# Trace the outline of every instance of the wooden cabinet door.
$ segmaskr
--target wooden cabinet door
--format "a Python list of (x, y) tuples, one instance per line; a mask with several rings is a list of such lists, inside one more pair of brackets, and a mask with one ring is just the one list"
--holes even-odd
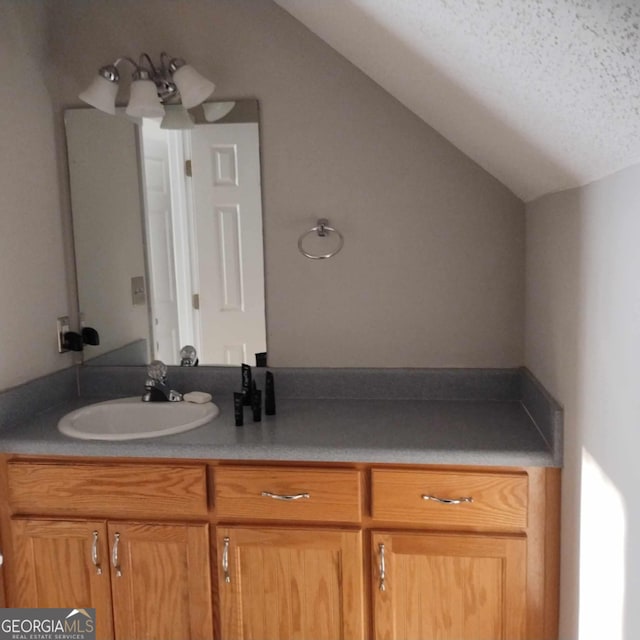
[(217, 532), (218, 574), (221, 613), (221, 637), (225, 640), (340, 640), (355, 640), (364, 638), (362, 546), (361, 532), (323, 529), (295, 529), (219, 527)]
[(113, 639), (113, 633), (106, 524), (100, 521), (72, 521), (14, 518), (11, 522), (15, 566), (13, 566), (14, 586), (10, 594), (10, 607), (96, 608), (96, 636), (102, 640)]
[(117, 640), (179, 640), (212, 639), (213, 633), (208, 524), (171, 524), (110, 522), (108, 528), (111, 547), (111, 572), (115, 630)]
[(2, 544), (2, 540), (0, 538), (0, 608), (3, 608), (7, 606), (6, 603), (4, 587), (4, 572), (3, 570), (5, 549)]
[(376, 640), (405, 640), (411, 638), (423, 640), (520, 640), (526, 638), (526, 541), (525, 537), (472, 534), (404, 533), (379, 532), (372, 534), (374, 622), (374, 636)]

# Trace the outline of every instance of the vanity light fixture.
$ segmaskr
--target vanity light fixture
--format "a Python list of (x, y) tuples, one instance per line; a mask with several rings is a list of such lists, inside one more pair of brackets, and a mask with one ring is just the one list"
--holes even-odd
[(155, 65), (148, 54), (143, 52), (140, 56), (138, 64), (128, 56), (119, 58), (109, 65), (100, 68), (97, 75), (89, 87), (78, 95), (80, 99), (98, 109), (112, 115), (116, 113), (115, 104), (120, 78), (117, 66), (126, 61), (134, 67), (130, 89), (130, 97), (126, 112), (130, 117), (165, 117), (165, 104), (181, 102), (185, 110), (194, 107), (205, 101), (214, 92), (215, 84), (204, 77), (182, 59), (170, 57), (165, 51), (160, 54), (160, 66)]

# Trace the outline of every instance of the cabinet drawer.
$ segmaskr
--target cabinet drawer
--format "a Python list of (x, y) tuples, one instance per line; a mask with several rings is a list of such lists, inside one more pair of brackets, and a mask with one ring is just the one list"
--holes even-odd
[(359, 522), (361, 517), (361, 474), (358, 470), (254, 467), (218, 467), (215, 472), (215, 505), (219, 518), (237, 518), (332, 522)]
[(521, 530), (527, 527), (527, 508), (528, 478), (526, 473), (484, 473), (426, 470), (398, 470), (374, 468), (372, 472), (372, 514), (375, 519), (391, 522), (415, 523), (439, 527)]
[(204, 465), (199, 466), (148, 464), (84, 464), (12, 462), (8, 464), (9, 501), (13, 513), (52, 515), (78, 515), (108, 517), (144, 517), (151, 516), (171, 519), (179, 517), (203, 517), (207, 515), (206, 469)]

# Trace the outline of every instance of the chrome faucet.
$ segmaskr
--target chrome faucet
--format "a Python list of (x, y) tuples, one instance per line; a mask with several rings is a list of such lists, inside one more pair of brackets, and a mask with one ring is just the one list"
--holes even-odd
[(175, 390), (170, 390), (166, 384), (167, 371), (167, 367), (161, 360), (154, 360), (147, 366), (147, 379), (145, 383), (145, 392), (142, 398), (142, 402), (177, 402), (183, 400), (183, 395)]

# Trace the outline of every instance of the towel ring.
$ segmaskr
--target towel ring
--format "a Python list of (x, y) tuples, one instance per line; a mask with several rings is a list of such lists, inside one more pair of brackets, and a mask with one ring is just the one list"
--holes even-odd
[[(316, 225), (306, 232), (302, 234), (298, 240), (298, 250), (307, 258), (315, 260), (330, 258), (336, 255), (342, 248), (344, 244), (344, 239), (341, 233), (336, 229), (330, 226), (327, 219), (319, 219)], [(332, 233), (338, 236), (338, 246), (334, 251), (324, 254), (312, 254), (307, 252), (303, 247), (303, 242), (306, 237), (316, 232), (319, 237), (324, 237)]]

